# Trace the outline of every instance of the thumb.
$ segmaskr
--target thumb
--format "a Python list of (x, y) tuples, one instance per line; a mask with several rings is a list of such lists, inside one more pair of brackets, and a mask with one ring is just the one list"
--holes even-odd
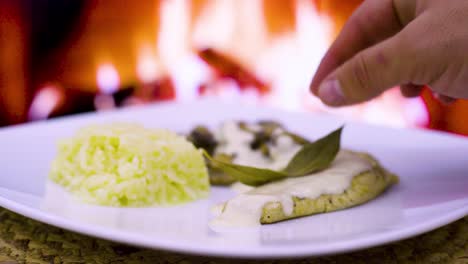
[(409, 82), (410, 74), (416, 68), (415, 51), (411, 52), (411, 42), (405, 40), (406, 38), (400, 33), (373, 46), (363, 50), (337, 68), (325, 78), (318, 88), (317, 94), (322, 101), (326, 104), (334, 106), (340, 106), (358, 103), (374, 98), (386, 90), (400, 84)]

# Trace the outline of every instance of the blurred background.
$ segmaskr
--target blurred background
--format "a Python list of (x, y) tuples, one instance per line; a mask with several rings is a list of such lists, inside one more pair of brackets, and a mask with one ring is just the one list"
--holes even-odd
[(333, 113), (349, 119), (396, 127), (414, 127), (440, 130), (464, 135), (468, 134), (468, 102), (460, 100), (449, 106), (438, 103), (427, 90), (418, 98), (408, 99), (402, 97), (397, 89), (390, 90), (374, 101), (357, 106), (335, 109), (327, 108), (308, 92), (308, 85), (323, 55), (347, 19), (362, 0), (142, 0), (135, 1), (113, 0), (0, 0), (0, 127), (9, 125), (93, 111), (107, 111), (132, 105), (155, 104), (164, 101), (185, 102), (210, 97), (231, 102), (273, 106), (293, 111)]

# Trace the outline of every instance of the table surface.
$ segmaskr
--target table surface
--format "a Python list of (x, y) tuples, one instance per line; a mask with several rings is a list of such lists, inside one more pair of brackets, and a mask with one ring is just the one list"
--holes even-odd
[[(233, 259), (226, 259), (184, 255), (162, 251), (156, 251), (131, 247), (70, 232), (32, 220), (0, 208), (0, 264), (33, 263), (43, 264), (56, 263), (111, 263), (115, 264), (126, 263), (172, 263), (176, 264), (197, 263), (215, 264), (220, 263), (233, 263)], [(289, 263), (315, 264), (348, 263), (384, 264), (389, 263), (443, 263), (468, 264), (468, 216), (463, 219), (444, 227), (420, 236), (388, 245), (343, 255), (296, 260), (236, 260), (235, 263), (274, 263), (278, 264)]]

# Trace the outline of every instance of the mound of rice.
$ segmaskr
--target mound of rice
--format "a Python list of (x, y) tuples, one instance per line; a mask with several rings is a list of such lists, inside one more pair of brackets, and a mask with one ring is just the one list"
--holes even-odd
[(147, 129), (139, 125), (131, 124), (108, 124), (90, 126), (80, 129), (74, 137), (59, 142), (58, 154), (52, 164), (50, 175), (51, 180), (62, 186), (85, 202), (102, 205), (113, 206), (130, 206), (135, 207), (153, 205), (169, 205), (178, 204), (206, 197), (209, 191), (209, 178), (202, 154), (190, 143), (185, 138), (166, 130)]

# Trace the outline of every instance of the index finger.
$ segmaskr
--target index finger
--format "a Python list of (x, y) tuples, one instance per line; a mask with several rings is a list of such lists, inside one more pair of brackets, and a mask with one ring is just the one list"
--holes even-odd
[(393, 0), (367, 0), (360, 5), (346, 23), (342, 30), (323, 58), (313, 79), (310, 86), (311, 91), (317, 95), (319, 85), (332, 71), (359, 52), (375, 44), (392, 36), (402, 29), (402, 24)]

